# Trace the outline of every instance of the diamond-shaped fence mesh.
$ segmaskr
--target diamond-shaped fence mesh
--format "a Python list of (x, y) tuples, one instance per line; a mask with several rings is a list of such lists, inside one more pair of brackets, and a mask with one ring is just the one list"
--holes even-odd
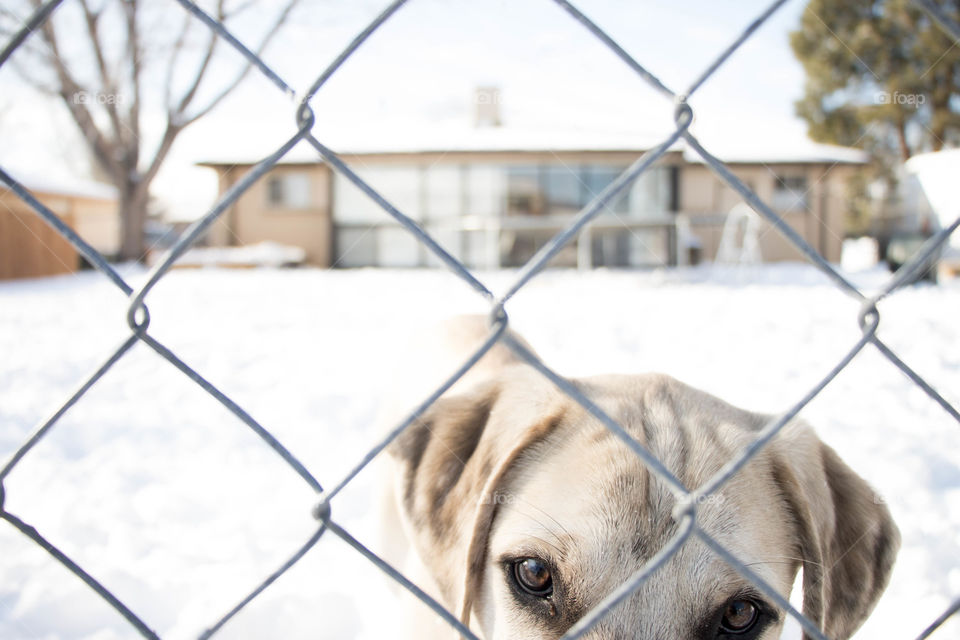
[[(71, 396), (61, 403), (0, 469), (0, 517), (53, 556), (115, 609), (145, 638), (159, 638), (140, 616), (32, 526), (4, 508), (4, 482), (21, 460), (57, 426), (58, 420), (139, 342), (147, 345), (240, 419), (286, 462), (318, 496), (315, 530), (298, 551), (200, 636), (210, 637), (289, 569), (297, 563), (325, 536), (338, 536), (358, 552), (357, 562), (369, 561), (415, 595), (465, 638), (477, 638), (455, 615), (352, 536), (335, 518), (329, 504), (368, 464), (499, 341), (506, 345), (618, 436), (676, 496), (678, 533), (639, 571), (575, 624), (562, 637), (568, 639), (581, 637), (663, 565), (689, 538), (698, 538), (799, 623), (808, 637), (823, 640), (826, 636), (783, 597), (696, 523), (696, 506), (727, 482), (850, 363), (859, 352), (871, 345), (960, 423), (960, 412), (878, 338), (878, 302), (912, 281), (960, 224), (960, 218), (931, 237), (917, 253), (892, 276), (881, 292), (868, 297), (830, 264), (688, 131), (694, 112), (687, 101), (786, 0), (774, 1), (685, 91), (676, 92), (642, 66), (600, 28), (568, 1), (554, 0), (675, 107), (675, 129), (658, 145), (646, 152), (584, 208), (573, 221), (526, 263), (504, 295), (496, 296), (470, 269), (450, 254), (417, 223), (381, 196), (313, 133), (314, 117), (309, 103), (342, 64), (407, 1), (395, 0), (351, 42), (305, 92), (298, 93), (220, 23), (189, 0), (176, 1), (249, 61), (251, 65), (294, 102), (298, 132), (258, 164), (220, 198), (216, 206), (183, 233), (138, 289), (131, 286), (102, 256), (0, 166), (0, 179), (78, 250), (80, 254), (128, 297), (129, 336)], [(750, 446), (701, 487), (686, 487), (655, 457), (571, 383), (554, 372), (507, 333), (509, 300), (548, 265), (558, 252), (681, 138), (717, 175), (784, 236), (844, 293), (860, 303), (859, 323), (863, 334), (829, 373), (792, 406), (765, 426)], [(323, 160), (372, 199), (467, 285), (489, 301), (490, 333), (481, 346), (450, 378), (379, 442), (333, 487), (322, 487), (309, 470), (267, 430), (231, 399), (151, 335), (147, 297), (175, 263), (239, 197), (301, 141), (313, 146)], [(0, 66), (55, 12), (63, 0), (43, 2), (0, 53)], [(953, 38), (960, 44), (960, 27), (931, 0), (915, 0)], [(919, 636), (925, 639), (960, 609), (958, 599)]]

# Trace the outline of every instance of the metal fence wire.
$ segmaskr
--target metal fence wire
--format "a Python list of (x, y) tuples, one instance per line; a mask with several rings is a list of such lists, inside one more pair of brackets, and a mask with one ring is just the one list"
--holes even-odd
[[(175, 1), (229, 44), (294, 102), (298, 132), (236, 183), (211, 210), (183, 233), (138, 290), (129, 285), (104, 258), (0, 166), (0, 179), (77, 249), (93, 266), (128, 296), (129, 336), (72, 395), (60, 404), (0, 470), (0, 517), (43, 548), (103, 598), (145, 638), (159, 637), (133, 610), (28, 523), (4, 509), (4, 481), (26, 455), (56, 426), (59, 419), (139, 342), (146, 344), (217, 400), (261, 437), (319, 496), (314, 512), (318, 528), (295, 554), (199, 637), (208, 638), (309, 552), (324, 535), (336, 535), (431, 608), (464, 638), (477, 639), (455, 616), (342, 528), (334, 518), (330, 501), (390, 443), (500, 340), (616, 434), (675, 495), (678, 533), (652, 560), (567, 631), (563, 639), (581, 638), (616, 605), (635, 590), (690, 538), (695, 536), (798, 621), (810, 639), (825, 640), (825, 635), (778, 593), (697, 525), (696, 506), (735, 474), (847, 366), (859, 352), (871, 344), (960, 423), (960, 413), (877, 337), (880, 301), (912, 281), (960, 224), (960, 218), (936, 234), (873, 296), (869, 298), (825, 260), (719, 160), (708, 152), (688, 130), (694, 113), (687, 101), (786, 0), (773, 1), (683, 93), (674, 91), (635, 60), (607, 34), (568, 1), (554, 1), (608, 47), (642, 79), (675, 105), (675, 129), (657, 146), (646, 152), (590, 203), (566, 227), (527, 262), (505, 294), (496, 297), (472, 272), (439, 245), (423, 228), (381, 196), (311, 132), (315, 121), (309, 102), (350, 56), (408, 0), (396, 0), (380, 13), (319, 76), (305, 93), (299, 94), (219, 22), (189, 0)], [(590, 400), (504, 332), (508, 325), (507, 303), (523, 287), (598, 214), (681, 138), (717, 175), (804, 254), (809, 261), (843, 291), (861, 304), (858, 320), (863, 334), (831, 371), (792, 407), (766, 425), (751, 445), (702, 487), (685, 488), (656, 458)], [(149, 333), (150, 318), (145, 298), (176, 262), (226, 209), (302, 140), (313, 146), (324, 160), (371, 198), (490, 305), (490, 334), (480, 348), (445, 382), (364, 456), (338, 484), (327, 489), (262, 425)], [(51, 0), (42, 4), (0, 52), (0, 66), (64, 1)], [(931, 0), (915, 0), (959, 45), (960, 26)], [(927, 637), (960, 609), (959, 598), (917, 638)]]

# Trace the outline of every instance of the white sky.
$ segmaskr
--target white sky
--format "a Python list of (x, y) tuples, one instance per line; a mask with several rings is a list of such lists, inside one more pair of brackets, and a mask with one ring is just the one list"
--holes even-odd
[[(673, 104), (655, 92), (591, 34), (550, 0), (410, 0), (350, 59), (313, 100), (317, 137), (333, 148), (374, 142), (472, 121), (473, 89), (480, 84), (500, 86), (505, 124), (511, 127), (594, 131), (665, 137), (671, 131)], [(690, 100), (696, 115), (693, 131), (719, 156), (754, 149), (794, 148), (805, 143), (805, 127), (793, 114), (793, 101), (802, 94), (803, 72), (788, 46), (788, 32), (798, 24), (804, 1), (789, 2)], [(576, 5), (675, 92), (684, 89), (769, 3), (765, 0), (718, 1), (714, 0), (583, 0)], [(193, 167), (198, 160), (230, 157), (259, 158), (273, 150), (295, 131), (294, 104), (255, 71), (241, 88), (211, 114), (182, 133), (154, 189), (178, 217), (196, 217), (209, 205), (217, 190), (212, 171)], [(50, 172), (83, 164), (71, 123), (62, 108), (27, 90), (9, 65), (0, 70), (0, 161), (10, 172)], [(303, 3), (283, 35), (266, 52), (265, 59), (293, 88), (304, 92), (320, 72), (387, 3), (381, 0), (333, 1)], [(266, 20), (256, 14), (236, 28), (241, 40), (252, 42)], [(147, 116), (146, 129), (156, 135), (161, 120), (157, 110)], [(217, 71), (229, 70), (225, 55)], [(182, 10), (171, 1), (170, 12)]]

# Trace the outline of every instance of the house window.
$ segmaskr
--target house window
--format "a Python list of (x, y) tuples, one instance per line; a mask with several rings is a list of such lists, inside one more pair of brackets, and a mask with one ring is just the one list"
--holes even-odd
[(465, 214), (473, 216), (498, 217), (503, 214), (503, 208), (505, 189), (506, 171), (502, 165), (477, 163), (465, 166), (464, 196)]
[(806, 175), (780, 175), (775, 177), (775, 183), (771, 204), (773, 209), (780, 211), (795, 211), (808, 209), (808, 185)]
[[(376, 192), (404, 214), (417, 221), (422, 220), (421, 193), (421, 169), (417, 166), (399, 166), (367, 164), (356, 169), (357, 175)], [(333, 216), (338, 223), (359, 224), (390, 223), (393, 219), (381, 206), (344, 175), (337, 172), (334, 176)]]
[(542, 215), (546, 213), (546, 198), (541, 185), (539, 167), (531, 165), (526, 166), (512, 166), (507, 168), (507, 215)]
[(450, 219), (462, 216), (463, 202), (462, 168), (458, 165), (431, 165), (426, 168), (423, 175), (424, 183), (424, 219), (430, 221)]
[(543, 168), (543, 188), (548, 213), (552, 215), (562, 215), (571, 216), (577, 213), (585, 203), (583, 195), (583, 179), (580, 171), (575, 167), (569, 167), (562, 165), (548, 165)]
[(632, 218), (654, 218), (661, 217), (670, 211), (671, 199), (669, 170), (665, 167), (652, 167), (640, 175), (633, 183), (629, 192), (629, 211)]
[[(622, 174), (626, 167), (612, 166), (591, 165), (584, 168), (583, 173), (583, 179), (585, 194), (584, 205), (593, 200), (617, 178)], [(607, 205), (607, 210), (619, 214), (626, 213), (629, 208), (629, 194), (623, 194)]]
[[(380, 205), (343, 175), (337, 173), (334, 177), (333, 217), (336, 223), (335, 234), (336, 265), (348, 267), (365, 266), (401, 267), (420, 266), (423, 262), (423, 250), (417, 239), (401, 227)], [(418, 166), (405, 166), (382, 164), (368, 164), (356, 169), (358, 176), (380, 195), (405, 215), (417, 221), (423, 221), (423, 185), (424, 171)]]
[(305, 172), (289, 172), (269, 177), (267, 181), (267, 196), (269, 205), (276, 208), (305, 209), (310, 208), (313, 203), (310, 175)]
[[(574, 216), (624, 172), (626, 165), (563, 162), (523, 163), (512, 164), (495, 162), (388, 164), (365, 164), (356, 170), (360, 177), (398, 209), (420, 224), (452, 255), (471, 265), (493, 265), (516, 266), (524, 263), (556, 234), (564, 220)], [(341, 174), (333, 174), (332, 207), (336, 264), (340, 266), (392, 266), (439, 265), (439, 260), (423, 247), (373, 200)], [(612, 223), (665, 217), (674, 199), (668, 167), (651, 167), (607, 203), (598, 221), (608, 229), (595, 231), (594, 254), (598, 264), (610, 265), (660, 264), (663, 231), (633, 228), (610, 228)], [(577, 247), (571, 244), (557, 257), (554, 264), (577, 264)]]

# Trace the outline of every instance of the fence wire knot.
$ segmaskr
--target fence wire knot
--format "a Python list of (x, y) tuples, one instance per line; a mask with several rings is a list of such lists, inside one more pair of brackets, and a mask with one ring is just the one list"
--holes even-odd
[(879, 326), (880, 320), (880, 313), (876, 306), (876, 300), (865, 300), (858, 314), (858, 323), (865, 336), (874, 336)]
[(697, 506), (701, 497), (695, 493), (687, 493), (677, 497), (676, 502), (672, 511), (672, 517), (675, 522), (680, 523), (688, 519), (695, 525), (697, 513)]
[(326, 526), (331, 521), (332, 509), (329, 499), (323, 497), (314, 508), (312, 514), (314, 518)]

